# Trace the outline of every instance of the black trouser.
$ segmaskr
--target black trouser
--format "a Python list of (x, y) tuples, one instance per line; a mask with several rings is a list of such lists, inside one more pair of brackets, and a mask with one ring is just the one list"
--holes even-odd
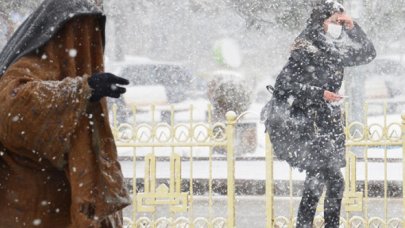
[(308, 171), (304, 185), (303, 195), (300, 203), (296, 227), (299, 228), (312, 228), (312, 226), (318, 202), (322, 194), (325, 184), (327, 189), (324, 204), (324, 212), (325, 228), (334, 228), (339, 226), (340, 211), (344, 188), (344, 180), (339, 167), (329, 167), (316, 170)]

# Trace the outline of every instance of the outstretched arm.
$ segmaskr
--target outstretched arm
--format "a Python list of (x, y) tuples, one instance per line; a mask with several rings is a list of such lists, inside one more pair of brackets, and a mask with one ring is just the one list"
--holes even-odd
[(67, 78), (61, 81), (55, 80), (48, 80), (52, 71), (33, 58), (24, 58), (9, 68), (9, 69), (0, 79), (0, 143), (14, 153), (34, 160), (47, 159), (56, 167), (61, 167), (65, 161), (65, 153), (69, 151), (70, 141), (76, 130), (81, 118), (85, 118), (88, 100), (91, 95), (91, 90), (85, 77)]
[(354, 22), (352, 28), (345, 26), (345, 30), (350, 40), (352, 42), (339, 49), (338, 53), (339, 55), (337, 58), (341, 63), (344, 67), (348, 67), (366, 64), (372, 61), (376, 56), (376, 51), (372, 42), (358, 24)]
[(63, 165), (65, 153), (70, 150), (70, 142), (83, 118), (93, 119), (91, 115), (86, 113), (89, 102), (97, 102), (105, 96), (117, 98), (126, 90), (116, 84), (127, 85), (127, 80), (108, 73), (99, 73), (92, 76), (75, 77), (58, 80), (55, 72), (50, 65), (40, 61), (34, 57), (25, 57), (9, 68), (0, 80), (0, 127), (0, 143), (10, 150), (23, 156), (27, 156), (33, 159), (40, 157), (46, 158), (57, 167)]

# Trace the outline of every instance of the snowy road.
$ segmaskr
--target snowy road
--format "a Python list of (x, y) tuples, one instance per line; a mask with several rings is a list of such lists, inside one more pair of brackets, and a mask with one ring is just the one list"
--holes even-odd
[[(235, 166), (235, 173), (236, 179), (255, 180), (265, 180), (266, 170), (266, 165), (264, 159), (260, 160), (252, 160), (236, 161)], [(210, 163), (206, 160), (195, 160), (193, 163), (193, 178), (198, 179), (209, 179), (209, 169)], [(368, 162), (368, 180), (384, 180), (384, 163), (380, 162)], [(394, 181), (402, 181), (402, 162), (389, 162), (387, 168), (387, 180)], [(227, 162), (224, 160), (220, 161), (212, 161), (212, 171), (213, 179), (226, 179), (227, 175)], [(289, 180), (289, 168), (288, 163), (276, 161), (274, 163), (274, 179), (279, 180)], [(157, 161), (158, 167), (156, 175), (157, 178), (169, 178), (170, 172), (170, 161)], [(133, 178), (134, 166), (132, 161), (120, 161), (125, 178)], [(357, 180), (364, 180), (365, 176), (365, 162), (357, 162)], [(135, 166), (137, 178), (143, 177), (145, 169), (145, 161), (137, 161)], [(190, 176), (190, 162), (183, 160), (181, 169), (182, 177), (188, 179)], [(293, 180), (304, 180), (305, 174), (293, 168), (292, 173)]]

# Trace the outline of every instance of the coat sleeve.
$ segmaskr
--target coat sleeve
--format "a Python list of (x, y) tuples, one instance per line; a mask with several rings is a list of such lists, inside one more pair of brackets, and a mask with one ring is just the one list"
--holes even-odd
[(9, 69), (0, 79), (0, 141), (8, 150), (21, 156), (39, 160), (46, 159), (50, 161), (52, 165), (62, 168), (65, 162), (65, 156), (70, 147), (70, 142), (74, 134), (80, 119), (85, 115), (89, 97), (91, 92), (86, 79), (81, 77), (71, 78), (66, 78), (62, 80), (50, 80), (52, 70), (43, 66), (38, 62), (27, 59), (18, 62), (9, 68)]
[(287, 97), (291, 95), (301, 100), (305, 100), (313, 102), (323, 101), (324, 89), (320, 87), (311, 85), (309, 83), (305, 83), (298, 80), (300, 76), (300, 72), (301, 70), (299, 66), (300, 63), (295, 62), (290, 60), (289, 62), (278, 76), (276, 80), (275, 89), (276, 97)]
[(359, 25), (355, 21), (354, 28), (350, 30), (346, 29), (345, 30), (347, 34), (350, 39), (348, 44), (339, 49), (337, 53), (335, 53), (336, 57), (335, 58), (340, 62), (343, 67), (348, 67), (366, 64), (372, 61), (376, 56), (376, 51), (373, 44)]

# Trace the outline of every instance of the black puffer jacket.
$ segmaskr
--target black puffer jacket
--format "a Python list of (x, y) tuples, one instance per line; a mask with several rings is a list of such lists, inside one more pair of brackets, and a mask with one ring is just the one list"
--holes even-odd
[(344, 74), (344, 67), (354, 66), (368, 63), (375, 58), (376, 53), (372, 43), (356, 22), (352, 30), (345, 29), (338, 41), (326, 37), (322, 25), (324, 20), (334, 12), (325, 13), (314, 10), (306, 28), (297, 38), (292, 48), (291, 55), (286, 65), (276, 79), (275, 89), (272, 100), (267, 104), (262, 113), (276, 155), (280, 160), (285, 160), (292, 166), (304, 170), (310, 170), (335, 165), (341, 167), (345, 166), (345, 139), (341, 116), (341, 110), (339, 106), (325, 101), (323, 95), (325, 90), (337, 93), (341, 87)]

